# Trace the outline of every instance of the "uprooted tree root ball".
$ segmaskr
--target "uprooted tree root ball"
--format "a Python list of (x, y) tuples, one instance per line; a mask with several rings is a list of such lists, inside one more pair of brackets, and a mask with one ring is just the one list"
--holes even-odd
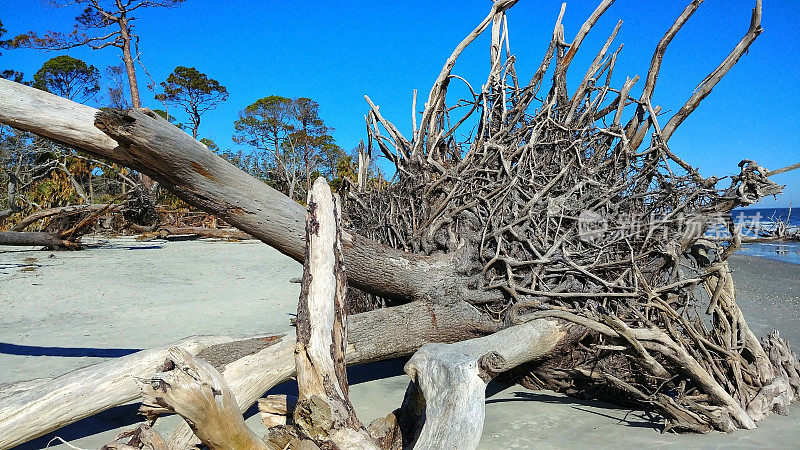
[[(629, 95), (639, 76), (617, 87), (609, 85), (620, 47), (611, 49), (620, 21), (577, 87), (568, 92), (565, 75), (582, 40), (612, 2), (604, 0), (571, 43), (564, 43), (563, 6), (542, 64), (527, 85), (520, 86), (509, 49), (505, 11), (515, 1), (498, 1), (485, 21), (457, 47), (435, 83), (411, 140), (406, 138), (373, 105), (367, 120), (371, 146), (377, 146), (396, 167), (395, 181), (386, 189), (349, 195), (346, 212), (351, 227), (364, 235), (401, 250), (420, 254), (459, 253), (461, 273), (486, 293), (471, 303), (505, 325), (552, 316), (580, 325), (585, 330), (563, 347), (563, 356), (534, 367), (525, 379), (528, 385), (583, 395), (614, 397), (654, 408), (668, 420), (668, 428), (700, 432), (751, 427), (774, 407), (782, 410), (798, 391), (797, 358), (782, 359), (771, 354), (787, 352), (786, 344), (769, 337), (762, 345), (750, 331), (736, 303), (727, 258), (738, 248), (740, 238), (729, 211), (780, 192), (781, 188), (767, 178), (772, 174), (752, 161), (744, 161), (726, 188), (718, 177), (706, 178), (671, 151), (667, 143), (675, 130), (761, 33), (759, 1), (745, 36), (723, 63), (702, 82), (683, 108), (666, 121), (651, 101), (665, 47), (700, 4), (692, 1), (658, 45), (639, 99)], [(491, 71), (479, 90), (467, 84), (472, 96), (449, 106), (445, 101), (449, 83), (468, 83), (451, 72), (458, 54), (491, 22)], [(731, 238), (718, 244), (703, 237), (721, 218)], [(770, 397), (770, 385), (787, 376), (792, 386), (786, 398)], [(543, 82), (552, 73), (551, 85)]]
[[(309, 428), (268, 438), (276, 449), (297, 437), (317, 442), (370, 442), (383, 448), (476, 448), (483, 428), (486, 382), (521, 365), (524, 385), (642, 405), (663, 415), (667, 429), (686, 431), (750, 429), (772, 411), (783, 413), (800, 392), (800, 363), (776, 332), (759, 343), (737, 305), (728, 259), (742, 241), (730, 210), (781, 192), (770, 176), (799, 168), (800, 164), (770, 171), (748, 160), (728, 179), (704, 176), (668, 148), (671, 136), (750, 46), (760, 32), (761, 4), (758, 0), (744, 37), (671, 118), (660, 117), (652, 99), (662, 59), (671, 40), (702, 2), (692, 0), (658, 44), (639, 96), (631, 96), (638, 76), (612, 88), (611, 79), (620, 49), (612, 49), (616, 28), (575, 87), (567, 89), (567, 71), (582, 42), (612, 1), (603, 0), (569, 43), (564, 40), (561, 11), (543, 61), (528, 84), (520, 85), (510, 50), (505, 15), (515, 0), (500, 0), (446, 61), (419, 115), (414, 97), (413, 136), (407, 140), (370, 100), (368, 147), (358, 159), (369, 162), (374, 148), (397, 166), (394, 182), (370, 191), (361, 175), (343, 205), (343, 223), (325, 268), (303, 280), (336, 284), (336, 309), (329, 296), (301, 294), (296, 336), (201, 337), (180, 343), (181, 350), (152, 349), (31, 385), (12, 385), (0, 397), (0, 447), (12, 446), (141, 396), (130, 380), (184, 379), (179, 385), (149, 384), (155, 391), (189, 394), (171, 409), (188, 419), (165, 438), (171, 448), (188, 448), (198, 437), (208, 445), (220, 427), (197, 428), (199, 423), (216, 423), (214, 415), (231, 417), (230, 441), (266, 443), (245, 428), (239, 415), (275, 385), (297, 375), (301, 390), (314, 394), (294, 404)], [(235, 167), (160, 116), (146, 109), (100, 111), (0, 78), (0, 120), (147, 174), (183, 201), (208, 212), (300, 262), (308, 262), (312, 232), (320, 225), (317, 206), (308, 209)], [(405, 368), (411, 380), (402, 408), (364, 428), (347, 404), (344, 365), (414, 355)], [(451, 72), (462, 50), (491, 27), (491, 67), (487, 81), (478, 89)], [(271, 397), (262, 410), (271, 433), (290, 419), (288, 399)], [(154, 374), (167, 354), (188, 376)], [(467, 98), (450, 104), (446, 100), (450, 83), (466, 83)], [(362, 291), (357, 305), (342, 302), (345, 274), (348, 287)], [(728, 231), (728, 239), (706, 239), (706, 232), (719, 224)], [(308, 339), (308, 327), (321, 326), (312, 336), (331, 336), (333, 344)], [(191, 364), (191, 354), (219, 364)], [(152, 430), (141, 428), (134, 440), (142, 441)], [(193, 382), (202, 371), (214, 382)], [(317, 375), (303, 374), (309, 360)], [(384, 307), (344, 317), (377, 304)]]

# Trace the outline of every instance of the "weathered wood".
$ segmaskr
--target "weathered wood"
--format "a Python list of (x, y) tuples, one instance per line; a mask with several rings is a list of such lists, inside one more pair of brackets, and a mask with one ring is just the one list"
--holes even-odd
[(22, 231), (30, 225), (38, 221), (49, 217), (67, 215), (79, 214), (89, 212), (95, 212), (105, 210), (112, 212), (120, 209), (121, 205), (115, 204), (90, 204), (86, 205), (73, 205), (51, 208), (35, 212), (22, 219), (13, 226), (9, 231)]
[(285, 425), (293, 423), (293, 417), (297, 402), (297, 397), (284, 394), (277, 394), (258, 399), (257, 404), (262, 422), (267, 429), (279, 425)]
[[(358, 364), (411, 355), (423, 345), (429, 342), (455, 342), (480, 336), (497, 331), (497, 325), (489, 322), (472, 307), (463, 303), (444, 305), (421, 302), (414, 302), (409, 304), (348, 316), (348, 343), (346, 356), (348, 365)], [(255, 403), (266, 391), (278, 384), (289, 380), (295, 373), (294, 355), (295, 337), (288, 334), (269, 348), (227, 364), (222, 372), (239, 405), (245, 410)], [(194, 435), (184, 423), (167, 438), (171, 450), (182, 450), (194, 443)]]
[(771, 412), (787, 415), (789, 406), (800, 396), (800, 363), (797, 356), (790, 348), (787, 341), (781, 338), (776, 330), (763, 339), (763, 348), (767, 353), (777, 374), (771, 382), (762, 387), (747, 406), (747, 413), (756, 421), (762, 420)]
[(148, 417), (152, 414), (177, 413), (188, 423), (202, 443), (211, 450), (235, 449), (246, 450), (264, 450), (272, 448), (245, 425), (243, 416), (233, 394), (220, 373), (210, 364), (177, 347), (169, 348), (169, 355), (162, 372), (157, 373), (145, 381), (141, 381), (141, 388), (144, 398), (141, 410)]
[(345, 448), (377, 448), (356, 415), (348, 396), (349, 389), (347, 380), (345, 358), (347, 340), (345, 308), (346, 304), (347, 282), (344, 270), (340, 234), (340, 212), (339, 207), (324, 178), (320, 177), (315, 182), (308, 196), (308, 215), (306, 225), (306, 255), (297, 318), (295, 360), (299, 395), (294, 414), (294, 421), (298, 429), (317, 445)]
[(405, 371), (412, 380), (409, 389), (418, 389), (425, 404), (424, 413), (413, 445), (414, 449), (447, 448), (476, 448), (482, 434), (485, 411), (485, 391), (487, 383), (498, 374), (526, 362), (542, 358), (556, 346), (566, 334), (566, 326), (558, 323), (554, 320), (540, 319), (511, 327), (488, 336), (452, 344), (425, 344), (406, 364)]
[(101, 450), (168, 450), (167, 445), (161, 436), (147, 424), (142, 424), (132, 430), (126, 431), (117, 435), (116, 440), (103, 446)]
[[(10, 386), (3, 389), (0, 399), (0, 448), (10, 448), (91, 415), (121, 404), (136, 400), (141, 393), (133, 378), (149, 376), (168, 356), (168, 348), (164, 347), (140, 352), (73, 371), (50, 380), (22, 383), (22, 390)], [(234, 341), (232, 337), (201, 336), (187, 339), (177, 344), (185, 350), (195, 354), (210, 346)]]
[[(304, 254), (304, 228), (305, 210), (302, 206), (260, 181), (243, 172), (167, 121), (146, 109), (107, 113), (9, 80), (0, 79), (0, 122), (46, 137), (145, 173), (189, 204), (211, 213), (300, 262)], [(463, 285), (453, 268), (454, 257), (412, 257), (344, 230), (341, 236), (350, 283), (362, 290), (393, 299), (419, 298), (427, 294), (432, 298), (442, 297), (442, 285), (453, 291)]]
[(193, 227), (159, 227), (155, 231), (143, 233), (139, 238), (144, 240), (158, 238), (170, 239), (181, 236), (190, 236), (194, 238), (213, 238), (239, 240), (255, 239), (251, 235), (234, 228), (215, 228)]
[[(26, 381), (0, 387), (0, 448), (12, 447), (107, 409), (139, 399), (140, 392), (133, 379), (149, 377), (167, 356), (167, 347), (143, 351), (76, 370), (52, 379)], [(363, 363), (409, 355), (426, 343), (436, 341), (453, 342), (493, 332), (496, 328), (472, 308), (466, 304), (436, 305), (415, 302), (409, 304), (355, 315), (348, 318), (349, 335), (347, 353), (347, 365)], [(203, 352), (203, 358), (208, 360), (211, 356), (224, 357), (219, 365), (239, 405), (244, 409), (248, 408), (269, 389), (294, 375), (294, 335), (237, 339), (232, 337), (210, 336), (193, 337), (174, 345), (196, 354)], [(229, 354), (226, 349), (254, 339), (267, 341), (257, 352)], [(189, 427), (181, 426), (168, 442), (177, 439), (185, 445), (194, 438)]]
[(0, 245), (15, 246), (42, 246), (54, 250), (77, 249), (81, 246), (75, 242), (63, 239), (59, 233), (39, 232), (26, 232), (6, 231), (0, 233)]

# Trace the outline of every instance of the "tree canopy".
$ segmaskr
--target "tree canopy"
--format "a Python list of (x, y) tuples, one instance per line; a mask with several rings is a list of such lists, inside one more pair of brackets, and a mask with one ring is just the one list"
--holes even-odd
[(72, 32), (68, 33), (53, 31), (48, 31), (41, 35), (34, 31), (16, 36), (6, 45), (18, 48), (32, 48), (50, 50), (62, 50), (83, 46), (87, 46), (95, 50), (113, 46), (121, 50), (128, 78), (132, 107), (141, 107), (134, 61), (139, 61), (138, 42), (139, 38), (134, 32), (133, 22), (136, 18), (131, 13), (141, 8), (150, 7), (174, 7), (180, 5), (185, 0), (129, 0), (124, 2), (104, 0), (51, 0), (50, 5), (56, 7), (84, 7), (75, 19)]
[(84, 102), (94, 97), (100, 90), (100, 71), (92, 65), (87, 65), (84, 61), (65, 55), (52, 58), (44, 63), (40, 69), (34, 74), (33, 86), (38, 88), (75, 101)]
[[(22, 72), (20, 72), (10, 69), (2, 69), (0, 72), (0, 78), (9, 79), (16, 82), (21, 83), (24, 76)], [(7, 30), (3, 28), (3, 24), (0, 20), (0, 49), (5, 48), (9, 46), (11, 42), (10, 40), (2, 40), (3, 36), (7, 33)], [(0, 56), (2, 56), (2, 52), (0, 52)]]
[(192, 136), (197, 139), (201, 115), (210, 110), (215, 108), (222, 102), (226, 101), (228, 97), (227, 89), (216, 80), (210, 78), (193, 67), (178, 66), (161, 85), (164, 93), (156, 95), (157, 100), (182, 107), (187, 114), (192, 125)]
[[(326, 126), (319, 114), (319, 104), (312, 100), (304, 97), (292, 99), (275, 95), (271, 95), (256, 101), (240, 112), (239, 118), (234, 124), (236, 132), (233, 137), (234, 142), (250, 145), (256, 149), (261, 160), (263, 173), (273, 180), (275, 187), (294, 199), (303, 200), (310, 185), (317, 176), (324, 175), (332, 179), (336, 177), (338, 160), (347, 156), (331, 136), (332, 128)], [(251, 159), (238, 159), (252, 164)]]

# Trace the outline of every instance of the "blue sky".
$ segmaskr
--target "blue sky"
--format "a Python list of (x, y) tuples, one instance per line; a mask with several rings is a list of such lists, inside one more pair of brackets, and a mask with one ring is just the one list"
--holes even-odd
[[(364, 93), (381, 106), (381, 112), (407, 135), (411, 134), (411, 90), (418, 89), (421, 103), (451, 50), (487, 13), (491, 4), (488, 0), (446, 1), (361, 1), (333, 2), (188, 0), (180, 8), (140, 10), (136, 24), (143, 61), (157, 83), (164, 80), (176, 65), (192, 66), (223, 83), (231, 94), (227, 102), (203, 116), (199, 135), (213, 139), (221, 148), (237, 148), (230, 138), (238, 112), (256, 99), (269, 95), (308, 96), (320, 104), (322, 118), (332, 127), (338, 144), (349, 151), (365, 136), (363, 117), (367, 110)], [(800, 1), (764, 1), (762, 25), (765, 31), (747, 53), (673, 137), (669, 146), (707, 176), (733, 174), (740, 159), (753, 159), (771, 170), (800, 161), (800, 114), (797, 107), (800, 82)], [(707, 0), (675, 39), (666, 54), (653, 102), (668, 110), (678, 110), (700, 81), (723, 59), (747, 29), (754, 1)], [(645, 75), (655, 45), (689, 0), (653, 2), (618, 0), (606, 13), (581, 47), (570, 72), (573, 87), (619, 18), (625, 21), (615, 43), (625, 43), (615, 71), (615, 84), (620, 87), (626, 76)], [(543, 57), (561, 2), (546, 0), (521, 0), (508, 14), (511, 48), (517, 59), (517, 72), (523, 80), (529, 78)], [(40, 0), (0, 0), (0, 19), (11, 36), (30, 30), (70, 30), (75, 11), (71, 8), (53, 9)], [(28, 50), (3, 51), (0, 67), (24, 71), (28, 78), (49, 58), (66, 53), (102, 68), (120, 61), (115, 48), (99, 50), (75, 49), (63, 53)], [(477, 86), (484, 82), (488, 63), (488, 35), (484, 35), (462, 56), (454, 71)], [(766, 199), (758, 206), (800, 205), (800, 172), (775, 176), (775, 181), (788, 186), (778, 200)], [(571, 39), (597, 2), (575, 1), (568, 3), (564, 22), (567, 41)], [(146, 87), (147, 75), (139, 71), (144, 106), (160, 107)]]

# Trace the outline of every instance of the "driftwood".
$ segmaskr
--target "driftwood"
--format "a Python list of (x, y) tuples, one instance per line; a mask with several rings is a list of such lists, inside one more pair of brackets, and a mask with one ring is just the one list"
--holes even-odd
[(297, 397), (284, 394), (279, 394), (275, 395), (270, 395), (259, 399), (257, 404), (262, 422), (267, 429), (275, 426), (282, 425), (292, 424), (294, 412), (297, 402)]
[[(62, 375), (51, 380), (37, 380), (3, 387), (0, 391), (0, 448), (9, 448), (91, 415), (139, 398), (139, 390), (134, 379), (154, 372), (167, 356), (167, 348), (148, 350), (100, 363)], [(235, 341), (229, 337), (196, 337), (184, 340), (178, 345), (186, 351), (196, 353), (211, 346)]]
[(185, 419), (202, 443), (212, 450), (232, 449), (253, 450), (262, 450), (270, 448), (246, 426), (233, 394), (225, 382), (223, 376), (211, 364), (201, 359), (196, 359), (189, 353), (178, 348), (171, 348), (163, 371), (154, 375), (148, 380), (140, 384), (144, 398), (140, 411), (148, 418), (157, 416), (164, 413), (176, 413)]
[(452, 344), (427, 344), (414, 354), (405, 367), (406, 372), (412, 380), (408, 390), (418, 389), (419, 402), (423, 402), (425, 411), (420, 430), (414, 440), (414, 448), (477, 448), (482, 434), (485, 411), (485, 390), (489, 381), (499, 374), (525, 363), (542, 359), (559, 344), (566, 335), (565, 326), (553, 320), (540, 319), (503, 330), (489, 336)]
[(113, 212), (119, 210), (122, 205), (114, 204), (91, 204), (87, 205), (74, 205), (51, 208), (35, 212), (20, 220), (11, 227), (10, 231), (22, 231), (29, 226), (38, 221), (46, 218), (80, 214), (85, 213), (92, 213), (102, 210), (108, 212)]
[[(582, 340), (557, 347), (532, 369), (537, 385), (575, 394), (606, 392), (611, 399), (638, 403), (660, 412), (674, 430), (702, 431), (750, 428), (771, 409), (793, 400), (793, 355), (785, 350), (771, 352), (752, 335), (728, 285), (726, 260), (742, 242), (730, 218), (730, 210), (781, 191), (768, 177), (789, 169), (769, 170), (745, 160), (727, 188), (718, 186), (720, 177), (704, 178), (669, 148), (668, 139), (760, 34), (761, 3), (757, 1), (745, 36), (662, 129), (652, 96), (665, 50), (700, 2), (691, 2), (659, 43), (648, 71), (644, 94), (638, 99), (629, 96), (636, 76), (617, 89), (609, 85), (619, 50), (610, 52), (616, 28), (572, 93), (566, 87), (566, 73), (587, 34), (612, 2), (604, 0), (567, 45), (560, 14), (543, 61), (527, 85), (520, 85), (508, 44), (505, 14), (515, 1), (497, 1), (483, 21), (458, 46), (442, 68), (409, 140), (369, 102), (369, 142), (397, 166), (397, 176), (387, 189), (352, 193), (354, 200), (343, 204), (342, 248), (349, 285), (397, 306), (352, 317), (346, 362), (407, 354), (429, 341), (459, 341), (500, 330), (516, 322), (555, 320), (581, 330)], [(0, 122), (49, 137), (148, 174), (188, 203), (217, 215), (228, 223), (301, 262), (305, 258), (304, 208), (235, 168), (184, 133), (146, 109), (102, 112), (5, 80), (0, 80)], [(230, 363), (221, 371), (240, 409), (252, 404), (274, 380), (294, 373), (289, 357), (294, 339), (282, 338), (258, 365), (245, 366), (255, 354)], [(491, 65), (486, 83), (461, 103), (468, 111), (462, 118), (450, 117), (457, 109), (446, 102), (449, 82), (465, 80), (450, 73), (462, 51), (491, 26)], [(701, 238), (710, 223), (721, 215), (732, 233), (729, 240), (717, 244)], [(409, 400), (406, 417), (419, 412), (423, 392)], [(172, 447), (186, 444), (185, 428), (167, 439)], [(478, 122), (466, 141), (459, 141), (461, 124)], [(542, 91), (544, 77), (554, 65), (552, 85)], [(633, 116), (622, 122), (626, 105), (635, 106)], [(698, 297), (696, 286), (706, 286), (708, 299)], [(355, 321), (371, 318), (360, 330)]]
[[(747, 50), (761, 32), (761, 2), (757, 1), (744, 37), (663, 127), (652, 97), (665, 51), (701, 2), (691, 2), (660, 41), (652, 59), (641, 98), (629, 96), (637, 76), (618, 88), (610, 85), (619, 50), (610, 50), (620, 24), (614, 29), (573, 91), (567, 89), (566, 74), (585, 37), (612, 2), (602, 1), (568, 45), (563, 38), (562, 9), (544, 59), (528, 85), (520, 85), (508, 44), (505, 11), (513, 2), (496, 2), (487, 18), (457, 47), (442, 69), (413, 135), (407, 138), (369, 101), (370, 140), (397, 167), (396, 176), (388, 188), (358, 194), (345, 208), (350, 225), (364, 235), (398, 249), (421, 255), (462, 254), (461, 273), (479, 278), (478, 284), (504, 298), (472, 304), (504, 322), (557, 316), (590, 329), (585, 341), (532, 372), (533, 385), (581, 395), (604, 395), (606, 399), (631, 401), (657, 410), (667, 419), (667, 428), (686, 431), (754, 429), (754, 416), (745, 411), (758, 391), (772, 379), (773, 373), (761, 343), (753, 336), (733, 296), (712, 288), (707, 299), (697, 295), (696, 286), (709, 285), (728, 271), (726, 261), (742, 242), (729, 213), (736, 207), (752, 204), (782, 189), (768, 178), (775, 173), (745, 159), (726, 188), (718, 177), (704, 177), (669, 148), (668, 139)], [(472, 96), (454, 104), (445, 102), (449, 82), (465, 80), (451, 73), (460, 51), (491, 25), (490, 72), (479, 92), (467, 84)], [(716, 243), (703, 239), (704, 232), (722, 218), (732, 237)], [(542, 78), (554, 66), (550, 89), (542, 89)], [(623, 117), (627, 104), (637, 111), (624, 124)], [(461, 124), (478, 122), (476, 128), (464, 131)]]
[(0, 245), (15, 246), (42, 246), (54, 250), (77, 249), (81, 246), (75, 242), (62, 238), (61, 233), (37, 232), (22, 232), (6, 231), (0, 233)]
[[(126, 113), (116, 112), (106, 113), (30, 87), (0, 78), (0, 122), (41, 135), (137, 170), (149, 175), (189, 204), (209, 212), (298, 261), (302, 261), (304, 250), (304, 208), (300, 205), (264, 183), (246, 174), (156, 114), (144, 109)], [(399, 299), (418, 298), (426, 293), (441, 298), (441, 281), (447, 281), (456, 289), (463, 284), (451, 264), (453, 257), (441, 258), (412, 257), (345, 231), (343, 235), (343, 249), (348, 265), (348, 276), (351, 284), (386, 297)]]
[[(88, 231), (97, 217), (107, 212), (118, 209), (119, 205), (108, 204), (104, 205), (89, 205), (54, 208), (35, 213), (25, 218), (9, 231), (0, 232), (0, 245), (19, 246), (43, 246), (53, 250), (78, 250), (82, 248), (80, 240), (84, 233)], [(86, 212), (90, 213), (71, 228), (57, 232), (31, 232), (19, 231), (38, 220), (49, 217), (61, 215), (69, 215)]]
[(252, 236), (237, 229), (227, 228), (212, 228), (190, 227), (160, 227), (153, 231), (146, 232), (140, 235), (138, 239), (143, 240), (148, 240), (157, 238), (171, 240), (181, 240), (188, 236), (193, 239), (206, 238), (215, 238), (233, 240), (244, 240), (253, 239)]
[[(168, 347), (145, 351), (89, 366), (52, 379), (18, 383), (0, 388), (0, 448), (12, 447), (104, 410), (136, 400), (141, 394), (133, 378), (146, 378), (156, 372), (167, 356)], [(422, 303), (410, 303), (401, 306), (354, 315), (349, 318), (349, 342), (347, 352), (347, 364), (358, 364), (410, 355), (427, 342), (455, 342), (466, 336), (475, 337), (495, 330), (478, 314), (460, 305), (430, 305)], [(294, 335), (244, 338), (220, 337), (195, 337), (175, 345), (194, 354), (202, 351), (203, 359), (212, 360), (220, 368), (242, 409), (246, 410), (268, 390), (294, 376)], [(171, 436), (170, 443), (177, 442), (175, 448), (185, 448), (194, 438), (188, 427), (182, 427)], [(86, 385), (94, 386), (90, 392), (86, 392)], [(462, 320), (467, 315), (472, 315), (470, 320)]]
[(141, 424), (136, 428), (132, 430), (120, 433), (114, 441), (103, 446), (100, 450), (167, 450), (168, 446), (162, 437), (149, 426), (145, 424)]
[[(259, 439), (245, 425), (233, 394), (222, 375), (207, 363), (177, 349), (172, 349), (164, 371), (143, 382), (142, 389), (145, 399), (141, 410), (151, 419), (162, 413), (176, 412), (184, 418), (200, 441), (210, 448), (398, 448), (402, 446), (422, 449), (442, 447), (451, 448), (471, 448), (477, 445), (483, 424), (486, 383), (498, 374), (528, 361), (541, 359), (566, 337), (566, 325), (555, 320), (540, 319), (510, 328), (488, 336), (454, 344), (427, 344), (407, 363), (406, 370), (412, 380), (409, 390), (419, 389), (416, 405), (405, 401), (404, 407), (387, 417), (413, 416), (418, 431), (399, 430), (400, 420), (380, 419), (367, 430), (358, 419), (349, 398), (345, 366), (347, 323), (345, 314), (346, 282), (342, 262), (340, 235), (336, 203), (324, 180), (320, 178), (315, 183), (308, 200), (309, 210), (307, 223), (308, 247), (298, 311), (295, 356), (299, 397), (291, 404), (286, 396), (274, 396), (259, 402), (270, 431), (266, 441)], [(294, 419), (290, 422), (285, 417), (291, 412)], [(179, 444), (172, 439), (173, 448)]]

